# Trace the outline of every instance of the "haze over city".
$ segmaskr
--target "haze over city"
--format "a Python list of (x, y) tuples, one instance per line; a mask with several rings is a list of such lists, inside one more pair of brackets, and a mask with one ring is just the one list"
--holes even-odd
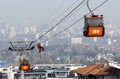
[[(119, 17), (120, 12), (119, 7), (120, 9), (120, 0), (4, 0), (0, 0), (0, 79), (59, 79), (112, 79), (120, 79), (120, 20), (120, 15)], [(107, 1), (102, 5), (100, 5), (103, 1)], [(87, 1), (89, 2), (87, 6)], [(92, 10), (96, 10), (92, 12)], [(87, 16), (88, 14), (89, 12), (89, 16)]]
[[(0, 0), (0, 22), (4, 22), (10, 24), (10, 25), (15, 27), (16, 26), (20, 26), (24, 24), (31, 25), (36, 25), (49, 24), (53, 24), (53, 25), (57, 22), (54, 22), (54, 19), (58, 16), (64, 11), (71, 5), (76, 1), (74, 0)], [(120, 1), (118, 0), (110, 0), (94, 12), (97, 14), (104, 15), (104, 18), (105, 24), (111, 24), (116, 25), (120, 24), (119, 22), (120, 18), (119, 13), (120, 15), (119, 6)], [(78, 19), (84, 16), (86, 13), (87, 15), (88, 10), (85, 4), (84, 8), (75, 13), (74, 16), (79, 17), (79, 18), (71, 18), (74, 19), (73, 22)], [(89, 4), (91, 9), (92, 9), (96, 6), (100, 4), (100, 3), (104, 1), (105, 0), (90, 0), (90, 2)], [(75, 0), (78, 2), (74, 5), (76, 5), (83, 0)], [(67, 13), (73, 8), (71, 8), (65, 13)], [(63, 14), (61, 17), (65, 16), (67, 14)], [(59, 21), (60, 17), (59, 17), (57, 21)], [(72, 21), (68, 21), (70, 20), (67, 21), (72, 23)], [(80, 24), (83, 22), (79, 22)]]

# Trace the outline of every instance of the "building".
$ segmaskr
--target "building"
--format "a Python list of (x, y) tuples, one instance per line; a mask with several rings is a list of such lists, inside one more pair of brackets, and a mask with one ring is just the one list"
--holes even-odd
[(74, 44), (82, 44), (82, 38), (71, 38), (71, 43)]
[(119, 76), (120, 72), (120, 69), (109, 65), (108, 64), (104, 64), (98, 63), (99, 64), (95, 64), (81, 68), (79, 68), (71, 71), (78, 74), (78, 79), (120, 79), (120, 74)]
[[(35, 71), (32, 70), (30, 71), (24, 72), (24, 79), (46, 79), (47, 75), (46, 71), (44, 70), (33, 70)], [(18, 73), (14, 74), (14, 79), (20, 79), (21, 77), (21, 72), (16, 72)]]

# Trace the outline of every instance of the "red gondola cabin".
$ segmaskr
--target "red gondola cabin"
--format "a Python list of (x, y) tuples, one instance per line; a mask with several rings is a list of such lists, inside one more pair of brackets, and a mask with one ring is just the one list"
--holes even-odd
[(84, 18), (84, 22), (83, 35), (87, 37), (103, 37), (105, 32), (105, 29), (103, 23), (103, 15), (88, 15), (90, 16), (85, 16)]

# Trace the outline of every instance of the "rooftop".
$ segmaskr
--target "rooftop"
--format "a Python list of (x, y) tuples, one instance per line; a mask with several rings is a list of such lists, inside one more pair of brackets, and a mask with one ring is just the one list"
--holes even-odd
[(80, 68), (73, 70), (72, 71), (72, 72), (84, 75), (91, 75), (89, 74), (96, 75), (103, 75), (116, 74), (120, 72), (120, 69), (113, 67), (111, 67), (111, 66), (99, 63), (98, 63), (96, 64), (95, 64), (81, 68)]

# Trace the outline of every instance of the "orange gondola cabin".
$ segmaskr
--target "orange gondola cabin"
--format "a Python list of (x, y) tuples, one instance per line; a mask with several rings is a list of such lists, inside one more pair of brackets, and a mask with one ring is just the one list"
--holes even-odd
[(30, 65), (21, 65), (20, 68), (20, 70), (25, 71), (29, 71), (30, 69)]
[(91, 15), (87, 16), (84, 16), (84, 22), (83, 35), (86, 37), (103, 37), (105, 32), (105, 29), (103, 23), (103, 15)]
[(29, 61), (25, 59), (23, 59), (20, 65), (20, 70), (25, 71), (29, 71), (30, 69)]

